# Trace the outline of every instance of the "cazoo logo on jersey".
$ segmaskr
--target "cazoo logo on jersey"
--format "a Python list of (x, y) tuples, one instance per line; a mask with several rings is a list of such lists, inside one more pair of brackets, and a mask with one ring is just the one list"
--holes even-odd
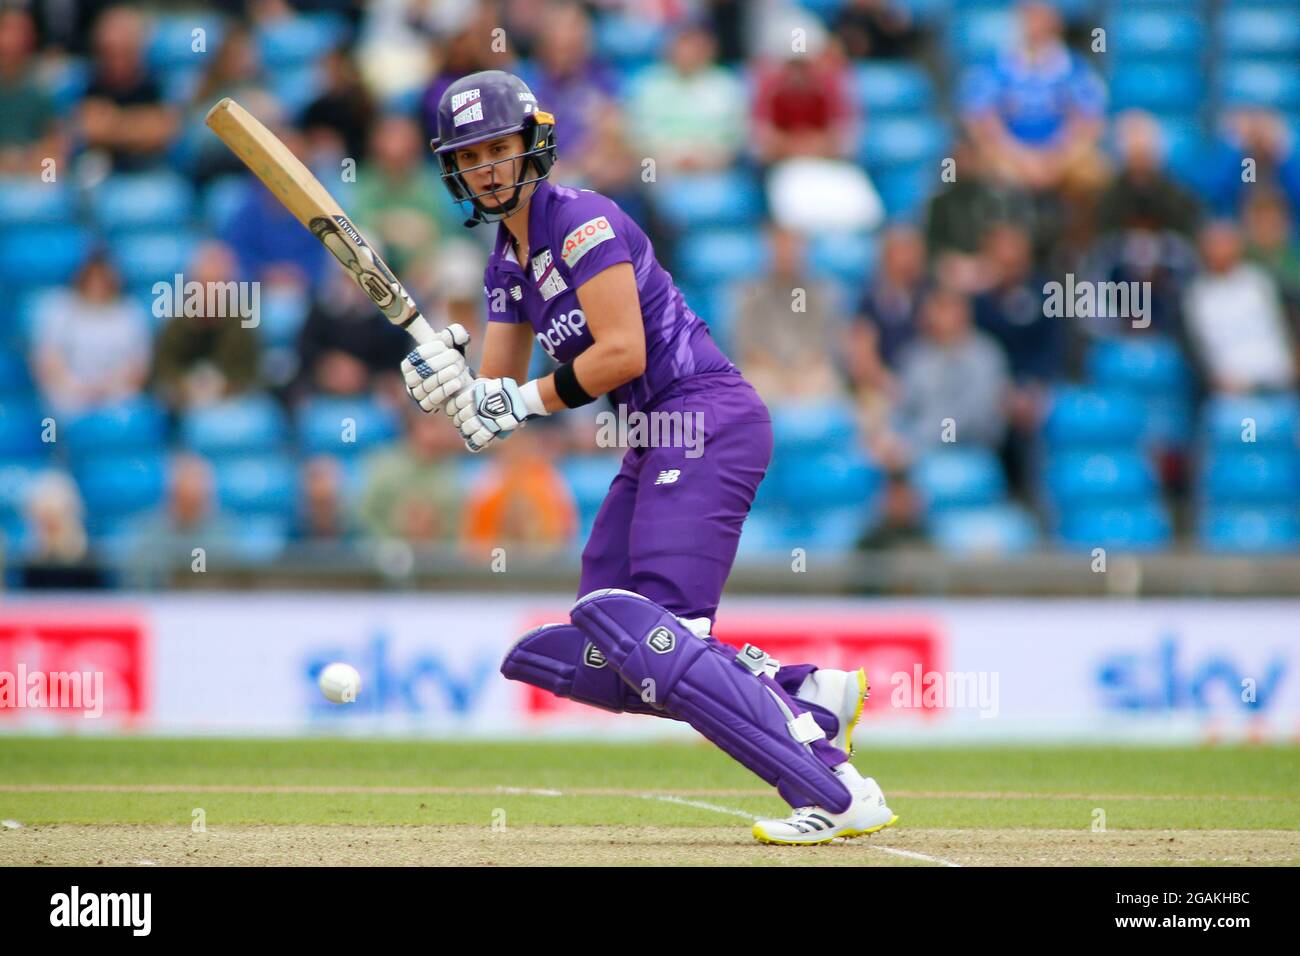
[(538, 341), (551, 358), (556, 358), (556, 352), (562, 342), (571, 337), (580, 336), (586, 327), (585, 313), (580, 309), (575, 309), (567, 313), (563, 313), (553, 318), (549, 329), (537, 333), (536, 337)]
[(571, 268), (595, 246), (615, 237), (614, 229), (605, 216), (599, 216), (580, 225), (566, 236), (562, 247), (561, 256), (564, 263)]

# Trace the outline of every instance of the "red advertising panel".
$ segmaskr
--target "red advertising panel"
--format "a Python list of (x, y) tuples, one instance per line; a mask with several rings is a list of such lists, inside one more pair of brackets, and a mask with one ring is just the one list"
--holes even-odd
[[(34, 718), (42, 714), (85, 716), (92, 706), (106, 717), (133, 719), (146, 716), (150, 707), (148, 636), (143, 615), (114, 609), (98, 611), (79, 608), (0, 608), (0, 720)], [(91, 699), (91, 687), (103, 697)]]

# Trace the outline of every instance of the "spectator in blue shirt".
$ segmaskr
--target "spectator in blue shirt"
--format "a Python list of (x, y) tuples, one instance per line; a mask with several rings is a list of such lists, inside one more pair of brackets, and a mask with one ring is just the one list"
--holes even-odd
[(975, 69), (962, 83), (960, 106), (962, 117), (991, 171), (1000, 178), (1036, 192), (1097, 188), (1105, 170), (1097, 147), (1104, 123), (1105, 91), (1097, 76), (1063, 43), (1061, 18), (1049, 4), (1028, 1), (1019, 6), (1021, 37), (1019, 45), (1003, 53), (992, 66)]

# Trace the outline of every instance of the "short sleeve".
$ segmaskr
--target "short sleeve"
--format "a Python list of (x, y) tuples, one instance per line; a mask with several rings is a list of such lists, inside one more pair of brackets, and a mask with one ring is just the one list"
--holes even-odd
[(633, 260), (626, 220), (613, 201), (593, 193), (582, 193), (578, 199), (561, 207), (554, 226), (558, 241), (559, 258), (571, 275), (572, 285), (576, 288), (611, 266)]
[(485, 274), (484, 291), (487, 321), (517, 324), (521, 321), (515, 302), (511, 295), (510, 285), (490, 270)]

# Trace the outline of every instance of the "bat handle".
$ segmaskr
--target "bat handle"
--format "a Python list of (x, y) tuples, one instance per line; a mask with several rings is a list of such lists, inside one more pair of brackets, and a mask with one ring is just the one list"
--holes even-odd
[(427, 344), (435, 340), (436, 333), (428, 323), (422, 314), (417, 314), (413, 320), (406, 327), (406, 331), (420, 344)]

